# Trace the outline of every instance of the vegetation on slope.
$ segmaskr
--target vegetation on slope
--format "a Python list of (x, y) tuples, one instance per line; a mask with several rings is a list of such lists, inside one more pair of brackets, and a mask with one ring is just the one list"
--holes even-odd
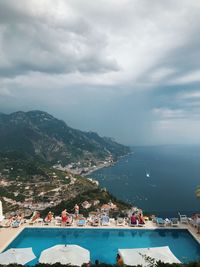
[(105, 160), (105, 158), (111, 156), (115, 160), (120, 156), (122, 156), (130, 152), (129, 148), (118, 143), (109, 138), (101, 137), (97, 134), (92, 132), (85, 132), (71, 128), (63, 121), (57, 119), (45, 112), (39, 111), (31, 111), (29, 112), (16, 112), (9, 115), (4, 114), (0, 114), (0, 151), (5, 152), (20, 151), (26, 155), (34, 156), (52, 163), (56, 163), (58, 161), (63, 165), (72, 162), (92, 160)]
[(117, 205), (118, 210), (112, 211), (110, 211), (110, 216), (114, 217), (119, 215), (119, 213), (126, 212), (128, 208), (129, 210), (131, 207), (131, 205), (119, 200), (118, 200), (108, 192), (107, 191), (97, 188), (95, 189), (86, 191), (80, 195), (78, 195), (74, 198), (70, 199), (66, 201), (62, 201), (59, 205), (56, 206), (51, 208), (47, 208), (46, 210), (42, 211), (42, 215), (45, 216), (50, 210), (57, 215), (61, 214), (62, 210), (66, 208), (69, 213), (74, 213), (74, 207), (77, 203), (80, 207), (80, 214), (82, 214), (87, 217), (89, 213), (89, 212), (94, 211), (94, 205), (87, 209), (85, 209), (80, 205), (85, 201), (91, 202), (95, 200), (99, 200), (99, 204), (95, 206), (95, 210), (100, 209), (103, 204), (108, 203), (111, 201), (112, 203)]

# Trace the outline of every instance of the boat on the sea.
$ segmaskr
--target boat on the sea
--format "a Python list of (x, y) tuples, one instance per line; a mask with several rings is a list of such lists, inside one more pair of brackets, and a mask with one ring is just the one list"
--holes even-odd
[(149, 178), (150, 178), (150, 173), (148, 172), (146, 172), (146, 177)]

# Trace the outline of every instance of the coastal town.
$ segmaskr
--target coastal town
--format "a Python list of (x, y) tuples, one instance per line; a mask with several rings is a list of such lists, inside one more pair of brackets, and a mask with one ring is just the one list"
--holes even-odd
[(92, 160), (84, 161), (80, 162), (80, 161), (71, 163), (66, 165), (67, 166), (62, 166), (60, 162), (58, 161), (59, 162), (52, 167), (54, 168), (63, 171), (69, 172), (76, 175), (80, 175), (85, 176), (89, 175), (93, 172), (99, 170), (99, 169), (111, 166), (114, 164), (114, 160), (112, 156), (112, 155), (109, 156), (104, 159), (106, 160)]
[[(42, 210), (56, 206), (65, 200), (75, 197), (78, 193), (82, 192), (79, 188), (80, 183), (84, 184), (82, 188), (84, 192), (84, 186), (90, 188), (98, 188), (99, 182), (90, 177), (84, 178), (83, 177), (92, 173), (92, 172), (101, 168), (111, 166), (114, 162), (112, 156), (108, 156), (104, 161), (95, 161), (73, 162), (63, 167), (59, 162), (55, 164), (42, 175), (31, 175), (28, 179), (24, 179), (20, 173), (20, 169), (15, 170), (11, 163), (7, 164), (8, 167), (1, 170), (0, 175), (0, 179), (1, 197), (7, 208), (6, 210), (11, 212), (17, 209), (22, 212), (28, 217), (35, 210)], [(98, 200), (94, 200), (94, 203), (83, 204), (84, 208), (91, 205), (96, 205)], [(12, 175), (14, 171), (17, 173), (16, 178)]]

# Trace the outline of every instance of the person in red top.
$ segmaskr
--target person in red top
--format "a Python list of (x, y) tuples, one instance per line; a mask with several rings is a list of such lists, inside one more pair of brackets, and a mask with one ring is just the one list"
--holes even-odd
[(62, 223), (65, 224), (68, 220), (68, 215), (70, 214), (68, 214), (66, 209), (64, 209), (61, 214)]
[(139, 225), (141, 225), (145, 224), (145, 221), (143, 216), (142, 213), (139, 213), (138, 217), (138, 221)]
[(131, 225), (137, 225), (138, 222), (137, 219), (136, 215), (133, 213), (130, 219), (131, 221)]

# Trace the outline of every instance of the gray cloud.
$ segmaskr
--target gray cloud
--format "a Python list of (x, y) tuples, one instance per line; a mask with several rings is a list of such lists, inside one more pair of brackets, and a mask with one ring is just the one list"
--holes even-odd
[[(66, 18), (66, 21), (59, 21), (59, 18), (53, 18), (47, 13), (42, 16), (44, 11), (36, 13), (36, 11), (26, 4), (24, 11), (22, 8), (24, 1), (21, 2), (21, 8), (18, 7), (19, 3), (12, 1), (5, 2), (1, 1), (0, 8), (2, 14), (1, 21), (1, 29), (0, 33), (1, 37), (1, 54), (4, 59), (0, 66), (0, 76), (6, 76), (19, 75), (30, 71), (52, 73), (68, 73), (75, 72), (102, 73), (112, 71), (118, 71), (119, 67), (115, 58), (110, 57), (106, 52), (106, 36), (101, 32), (96, 32), (85, 17)], [(35, 1), (32, 0), (33, 6), (37, 6)]]
[[(200, 65), (199, 59), (200, 53), (200, 19), (199, 15), (200, 7), (199, 1), (175, 0), (166, 1), (152, 0), (131, 1), (109, 0), (96, 1), (90, 0), (45, 0), (39, 1), (35, 0), (7, 1), (0, 0), (0, 101), (1, 111), (7, 112), (16, 110), (43, 109), (65, 120), (74, 127), (89, 130), (95, 130), (104, 135), (111, 135), (121, 142), (130, 143), (168, 143), (174, 140), (178, 142), (188, 142), (190, 134), (196, 141), (200, 133), (200, 128), (194, 124), (200, 117), (199, 101)], [(180, 133), (188, 123), (192, 128), (179, 138)]]

